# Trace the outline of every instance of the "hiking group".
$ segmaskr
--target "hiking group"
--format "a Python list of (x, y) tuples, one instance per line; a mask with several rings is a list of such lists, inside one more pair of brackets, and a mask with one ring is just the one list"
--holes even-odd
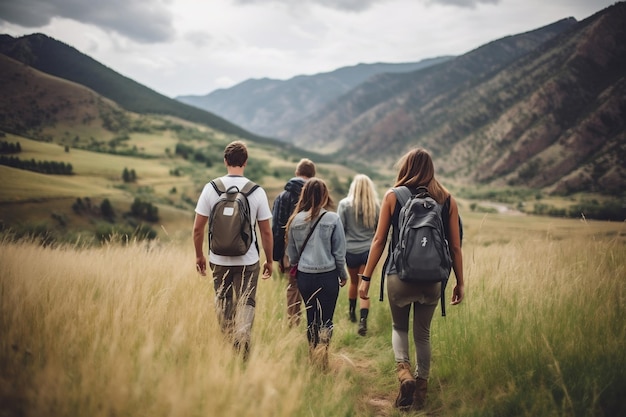
[[(369, 293), (371, 277), (382, 255), (391, 229), (391, 240), (381, 276), (381, 302), (385, 280), (392, 321), (392, 344), (400, 387), (394, 405), (401, 410), (424, 408), (431, 360), (430, 325), (439, 300), (445, 316), (444, 291), (451, 269), (456, 279), (451, 300), (452, 305), (460, 304), (464, 296), (463, 264), (461, 247), (462, 229), (456, 201), (444, 186), (435, 178), (433, 161), (429, 153), (420, 147), (409, 151), (399, 161), (396, 181), (379, 202), (374, 184), (368, 176), (358, 173), (351, 182), (348, 195), (340, 200), (336, 208), (326, 183), (316, 176), (315, 163), (305, 158), (298, 163), (295, 173), (275, 200), (271, 211), (265, 190), (243, 176), (249, 154), (244, 143), (235, 140), (225, 148), (224, 158), (227, 174), (204, 185), (196, 206), (193, 233), (197, 271), (206, 276), (207, 263), (203, 247), (205, 233), (208, 225), (209, 265), (212, 273), (217, 317), (224, 336), (245, 359), (249, 356), (251, 331), (254, 319), (256, 290), (261, 268), (260, 252), (255, 230), (258, 225), (264, 256), (262, 279), (271, 278), (273, 271), (273, 260), (277, 262), (280, 275), (286, 275), (287, 320), (291, 327), (299, 326), (303, 303), (306, 315), (306, 332), (311, 360), (323, 368), (328, 367), (328, 351), (334, 325), (333, 320), (340, 290), (348, 281), (349, 321), (356, 322), (357, 295), (359, 304), (358, 334), (365, 337), (370, 306)], [(413, 340), (415, 347), (415, 368), (411, 366), (409, 354), (409, 327), (411, 307), (413, 307)]]

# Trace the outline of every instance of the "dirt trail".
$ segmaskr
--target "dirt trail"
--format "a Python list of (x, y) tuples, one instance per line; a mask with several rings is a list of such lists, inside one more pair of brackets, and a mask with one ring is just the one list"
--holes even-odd
[(362, 407), (368, 409), (368, 415), (373, 415), (377, 417), (388, 417), (392, 415), (395, 410), (394, 406), (395, 392), (383, 392), (370, 382), (376, 379), (372, 377), (371, 373), (374, 368), (371, 362), (366, 359), (357, 359), (352, 356), (350, 357), (340, 352), (338, 352), (330, 356), (330, 365), (331, 369), (337, 370), (343, 367), (351, 367), (360, 375), (359, 380), (364, 381), (364, 388), (361, 394), (360, 403)]

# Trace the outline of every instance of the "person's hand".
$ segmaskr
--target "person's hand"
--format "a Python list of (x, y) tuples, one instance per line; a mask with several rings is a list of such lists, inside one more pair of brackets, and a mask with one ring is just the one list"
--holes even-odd
[(359, 297), (364, 300), (368, 300), (369, 298), (368, 294), (369, 292), (370, 285), (370, 281), (366, 281), (362, 280), (361, 281), (359, 285)]
[(205, 256), (201, 256), (196, 258), (196, 269), (198, 273), (202, 276), (206, 276), (206, 260)]
[(464, 297), (464, 285), (456, 285), (453, 291), (451, 303), (452, 305), (456, 305), (462, 302), (462, 301)]
[(262, 279), (268, 279), (272, 276), (273, 268), (273, 262), (271, 261), (265, 261), (263, 265), (263, 270)]
[(339, 278), (339, 283), (340, 287), (344, 287), (345, 286), (347, 282), (347, 278), (343, 277), (344, 278), (340, 277)]

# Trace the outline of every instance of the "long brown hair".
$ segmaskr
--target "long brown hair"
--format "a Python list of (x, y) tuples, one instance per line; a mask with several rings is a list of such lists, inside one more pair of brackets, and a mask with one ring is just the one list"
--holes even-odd
[(411, 150), (401, 157), (397, 163), (398, 173), (394, 187), (405, 186), (414, 189), (420, 186), (426, 187), (431, 195), (438, 203), (443, 204), (449, 195), (449, 191), (435, 178), (434, 165), (430, 154), (424, 148), (416, 148)]
[(309, 213), (305, 220), (310, 221), (317, 217), (322, 209), (329, 209), (334, 207), (334, 203), (329, 193), (327, 185), (323, 180), (314, 177), (306, 181), (304, 186), (302, 189), (298, 202), (286, 225), (287, 230), (297, 213), (304, 211)]

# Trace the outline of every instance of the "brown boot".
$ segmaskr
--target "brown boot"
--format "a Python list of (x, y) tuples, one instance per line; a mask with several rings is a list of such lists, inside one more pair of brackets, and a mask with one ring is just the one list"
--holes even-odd
[(428, 386), (427, 380), (418, 377), (416, 380), (416, 386), (413, 403), (413, 410), (420, 410), (424, 408), (426, 399), (427, 391), (427, 384)]
[(408, 410), (412, 405), (414, 400), (413, 398), (416, 386), (416, 382), (411, 371), (411, 365), (407, 362), (397, 363), (397, 373), (400, 384), (400, 389), (395, 402), (396, 407), (402, 410)]

